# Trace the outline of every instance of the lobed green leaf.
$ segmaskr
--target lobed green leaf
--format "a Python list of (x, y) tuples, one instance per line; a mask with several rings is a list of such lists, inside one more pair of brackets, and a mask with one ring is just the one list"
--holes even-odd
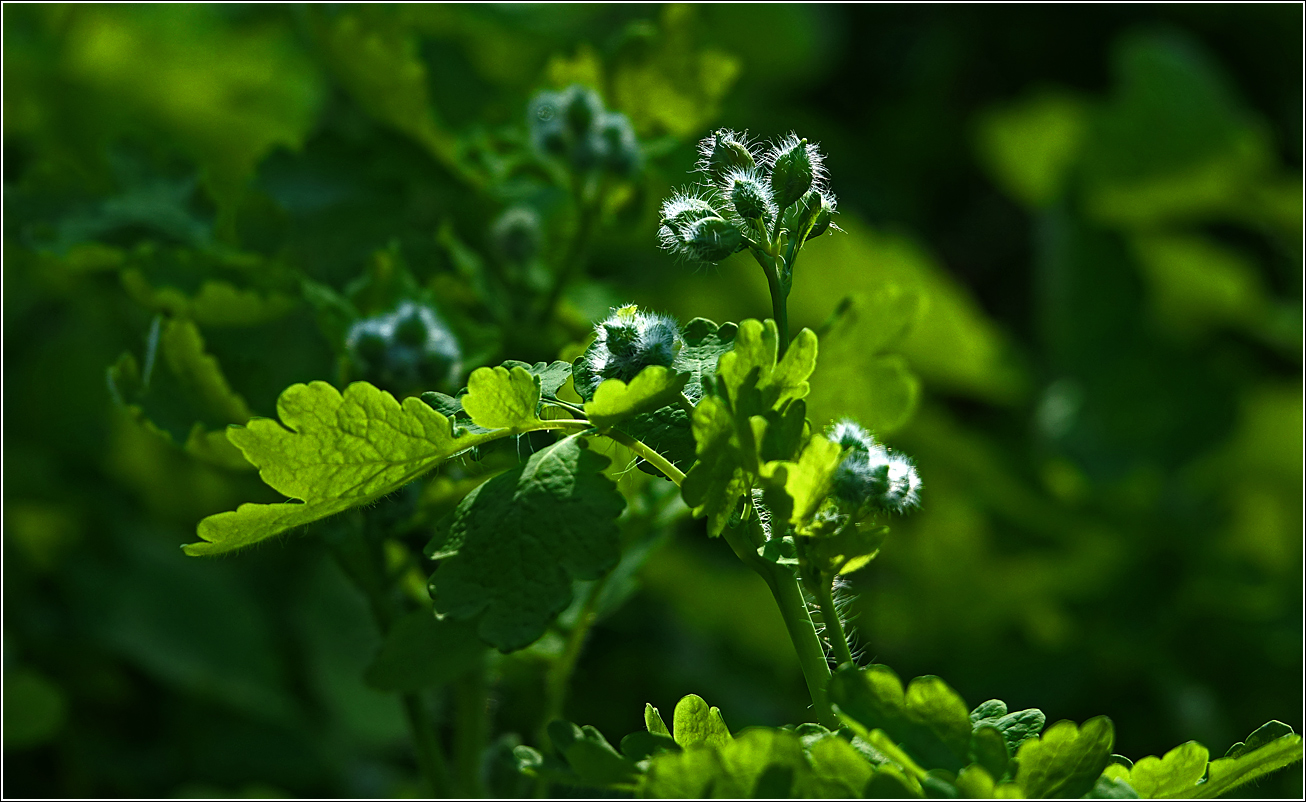
[(437, 611), (460, 620), (478, 618), (477, 631), (481, 639), (505, 652), (523, 648), (541, 636), (552, 619), (572, 602), (572, 579), (596, 579), (617, 564), (621, 551), (616, 519), (626, 504), (613, 482), (602, 474), (609, 460), (585, 448), (580, 439), (572, 435), (536, 453), (527, 462), (476, 487), (459, 504), (446, 531), (439, 533), (427, 547), (427, 555), (443, 561), (431, 578), (430, 587)]
[(219, 513), (201, 520), (197, 533), (203, 541), (183, 547), (192, 556), (219, 554), (250, 546), (288, 530), (373, 501), (391, 493), (453, 455), (501, 436), (495, 433), (454, 437), (450, 421), (417, 398), (408, 398), (401, 404), (391, 395), (363, 382), (353, 383), (342, 393), (323, 381), (289, 386), (276, 403), (281, 422), (256, 417), (243, 427), (228, 428), (228, 438), (259, 471), (261, 478), (270, 486), (293, 501), (273, 504), (243, 504), (235, 511)]
[(1029, 739), (1022, 744), (1016, 756), (1017, 764), (1016, 782), (1028, 797), (1077, 798), (1089, 792), (1109, 762), (1114, 736), (1113, 723), (1103, 715), (1089, 720), (1081, 727), (1070, 721), (1061, 721), (1049, 728), (1041, 737)]
[(835, 673), (831, 680), (830, 697), (841, 719), (865, 738), (872, 730), (879, 729), (922, 764), (955, 772), (967, 764), (972, 734), (972, 728), (964, 701), (938, 677), (927, 676), (914, 679), (904, 691), (901, 681), (891, 669), (882, 665), (873, 665), (863, 669), (847, 663)]
[(676, 402), (690, 377), (685, 373), (677, 373), (657, 365), (644, 368), (628, 383), (618, 379), (609, 379), (599, 384), (591, 399), (584, 407), (587, 418), (599, 429), (605, 429), (642, 413), (646, 413)]
[(731, 735), (722, 718), (719, 708), (711, 707), (699, 696), (690, 694), (680, 700), (674, 711), (672, 733), (675, 742), (683, 748), (688, 748), (699, 744), (722, 745), (730, 741)]
[(541, 395), (541, 377), (519, 366), (483, 367), (473, 371), (468, 380), (468, 391), (461, 399), (462, 408), (474, 423), (486, 429), (518, 429), (538, 421), (537, 413)]

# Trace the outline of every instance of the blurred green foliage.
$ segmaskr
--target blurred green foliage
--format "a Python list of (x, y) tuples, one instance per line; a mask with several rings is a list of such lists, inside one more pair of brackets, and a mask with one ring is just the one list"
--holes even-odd
[[(224, 426), (274, 414), (277, 395), (292, 382), (341, 379), (339, 348), (350, 315), (388, 312), (401, 276), (411, 274), (464, 344), (464, 372), (508, 358), (545, 361), (578, 355), (590, 324), (624, 301), (680, 316), (735, 321), (768, 313), (765, 284), (741, 254), (712, 272), (688, 270), (655, 249), (656, 206), (694, 161), (693, 141), (719, 123), (771, 137), (797, 127), (824, 141), (845, 231), (813, 242), (797, 271), (789, 315), (823, 336), (809, 412), (815, 425), (850, 414), (916, 457), (925, 485), (923, 509), (897, 523), (878, 560), (847, 579), (863, 654), (907, 676), (941, 674), (967, 699), (1002, 698), (1059, 719), (1113, 718), (1118, 752), (1140, 758), (1195, 737), (1217, 754), (1270, 717), (1301, 728), (1302, 532), (1300, 9), (1290, 6), (954, 8), (747, 6), (4, 6), (4, 672), (6, 793), (25, 796), (407, 795), (419, 792), (398, 700), (372, 687), (428, 686), (447, 679), (438, 664), (412, 678), (319, 538), (292, 537), (225, 561), (182, 558), (198, 519), (248, 500), (277, 501), (221, 435)], [(803, 720), (806, 690), (766, 588), (695, 524), (675, 515), (639, 574), (620, 583), (578, 664), (566, 717), (614, 734), (639, 729), (642, 708), (698, 693), (728, 712), (730, 729)], [(544, 254), (565, 252), (566, 194), (521, 155), (530, 96), (576, 83), (594, 87), (635, 125), (649, 161), (643, 177), (609, 193), (587, 269), (564, 293), (557, 321), (542, 328), (514, 315), (493, 283), (495, 220), (518, 203), (540, 213)], [(527, 651), (492, 660), (495, 748), (532, 738), (540, 708), (540, 659), (561, 646), (547, 635)], [(479, 479), (456, 471), (426, 487), (420, 504), (448, 511)], [(1243, 792), (1299, 797), (1301, 774), (1285, 772)], [(436, 700), (441, 722), (455, 715), (457, 691)], [(491, 792), (516, 789), (489, 765)]]

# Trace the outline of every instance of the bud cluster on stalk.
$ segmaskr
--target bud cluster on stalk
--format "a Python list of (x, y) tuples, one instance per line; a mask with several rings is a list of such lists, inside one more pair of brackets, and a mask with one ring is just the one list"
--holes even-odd
[(832, 488), (834, 497), (853, 511), (905, 512), (919, 504), (921, 482), (914, 464), (907, 456), (890, 450), (876, 441), (873, 436), (852, 421), (842, 420), (832, 426), (826, 436), (844, 449), (844, 457), (833, 477)]
[(700, 186), (679, 191), (662, 205), (659, 238), (664, 249), (693, 262), (716, 263), (745, 248), (756, 247), (773, 253), (784, 247), (800, 248), (806, 241), (832, 229), (837, 199), (830, 190), (819, 146), (791, 134), (765, 146), (750, 141), (747, 135), (722, 128), (706, 137), (699, 145), (700, 157), (696, 169), (705, 179)]
[(602, 100), (594, 90), (577, 84), (560, 91), (542, 91), (533, 98), (528, 108), (528, 125), (533, 144), (540, 153), (566, 163), (575, 173), (590, 173), (600, 171), (622, 177), (630, 177), (638, 171), (642, 163), (641, 149), (629, 119), (623, 114), (605, 109)]

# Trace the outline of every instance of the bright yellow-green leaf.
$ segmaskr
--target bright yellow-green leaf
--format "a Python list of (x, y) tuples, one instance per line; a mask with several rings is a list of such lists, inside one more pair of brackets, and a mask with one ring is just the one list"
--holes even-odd
[(731, 735), (722, 718), (719, 708), (711, 707), (699, 696), (691, 694), (682, 698), (675, 708), (671, 733), (676, 743), (685, 748), (700, 744), (715, 746), (724, 745), (730, 741)]
[(249, 546), (284, 531), (375, 500), (397, 489), (454, 454), (501, 436), (502, 431), (454, 438), (451, 422), (417, 398), (406, 398), (402, 405), (390, 395), (364, 382), (352, 383), (342, 394), (324, 381), (289, 386), (276, 404), (281, 421), (256, 417), (245, 426), (228, 429), (228, 437), (258, 469), (264, 481), (292, 501), (274, 504), (243, 504), (235, 511), (209, 516), (199, 523), (198, 533), (203, 542), (185, 546), (186, 553), (196, 556), (218, 554)]
[(1041, 737), (1028, 739), (1021, 746), (1016, 755), (1017, 765), (1016, 783), (1029, 798), (1051, 797), (1064, 798), (1076, 798), (1090, 791), (1108, 763), (1114, 739), (1113, 725), (1109, 718), (1099, 716), (1089, 720), (1081, 727), (1070, 721), (1061, 721), (1048, 728)]
[(541, 379), (520, 366), (510, 368), (500, 367), (483, 367), (473, 371), (468, 380), (468, 393), (461, 398), (462, 406), (474, 423), (487, 429), (508, 429), (517, 428), (538, 421), (537, 409), (541, 396)]
[(1207, 748), (1194, 741), (1190, 741), (1171, 750), (1161, 759), (1151, 755), (1138, 760), (1129, 771), (1127, 780), (1141, 798), (1157, 798), (1183, 796), (1201, 780), (1206, 773), (1209, 754)]
[(829, 492), (831, 480), (842, 459), (842, 447), (818, 435), (814, 435), (809, 440), (796, 461), (773, 461), (761, 467), (761, 474), (768, 483), (783, 489), (785, 498), (778, 503), (770, 503), (773, 513), (782, 516), (800, 534), (804, 534), (804, 527), (810, 522)]
[(595, 391), (592, 400), (585, 405), (586, 416), (597, 428), (604, 429), (636, 415), (654, 410), (676, 402), (690, 377), (688, 373), (676, 373), (664, 367), (655, 365), (644, 368), (628, 383), (618, 379), (609, 379), (601, 383)]

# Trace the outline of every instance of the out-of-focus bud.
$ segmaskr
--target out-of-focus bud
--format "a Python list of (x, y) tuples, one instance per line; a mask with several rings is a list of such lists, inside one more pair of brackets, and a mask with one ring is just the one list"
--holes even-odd
[(506, 211), (494, 224), (491, 230), (491, 241), (494, 249), (501, 259), (510, 264), (519, 265), (531, 262), (538, 254), (541, 242), (541, 226), (539, 217), (534, 210), (524, 206), (516, 206)]

